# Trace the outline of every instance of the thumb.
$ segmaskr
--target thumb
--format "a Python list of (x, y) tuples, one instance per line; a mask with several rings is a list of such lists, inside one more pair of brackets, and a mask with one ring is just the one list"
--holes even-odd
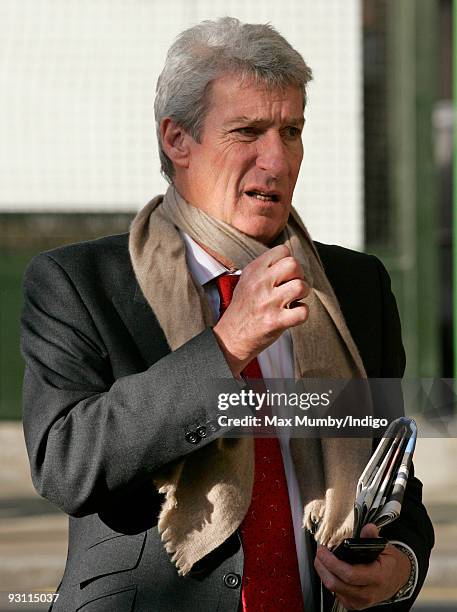
[(378, 527), (374, 524), (373, 523), (369, 523), (363, 527), (360, 534), (362, 538), (375, 538), (379, 537), (379, 531)]

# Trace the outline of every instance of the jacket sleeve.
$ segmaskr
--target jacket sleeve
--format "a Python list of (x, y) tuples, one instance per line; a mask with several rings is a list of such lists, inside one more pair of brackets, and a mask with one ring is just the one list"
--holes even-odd
[[(60, 264), (46, 253), (33, 259), (26, 272), (23, 285), (24, 295), (21, 347), (26, 366), (23, 391), (23, 422), (33, 481), (38, 492), (70, 515), (81, 516), (103, 510), (105, 505), (125, 496), (147, 483), (151, 487), (155, 470), (205, 445), (224, 433), (224, 427), (216, 431), (217, 407), (214, 396), (214, 386), (204, 382), (218, 378), (233, 381), (233, 390), (239, 390), (211, 329), (206, 330), (172, 353), (159, 360), (145, 371), (114, 380), (108, 354), (90, 314), (73, 283)], [(196, 441), (188, 434), (200, 426), (207, 427), (207, 435)]]
[[(391, 604), (391, 609), (400, 612), (410, 610), (423, 584), (428, 568), (430, 554), (434, 544), (434, 532), (432, 524), (422, 501), (422, 484), (414, 475), (413, 468), (406, 487), (401, 514), (398, 520), (382, 529), (382, 535), (390, 540), (402, 541), (413, 549), (417, 557), (418, 563), (418, 582), (412, 597), (396, 604)], [(400, 321), (396, 302), (391, 290), (390, 278), (382, 263), (375, 257), (382, 294), (383, 329), (382, 378), (400, 378), (404, 375), (405, 363), (405, 355), (401, 339)], [(386, 612), (390, 606), (383, 605), (373, 609)]]

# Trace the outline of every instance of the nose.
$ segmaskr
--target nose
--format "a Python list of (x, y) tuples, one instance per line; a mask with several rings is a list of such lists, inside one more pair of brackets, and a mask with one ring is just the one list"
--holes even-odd
[(268, 173), (273, 178), (280, 178), (288, 174), (289, 168), (288, 157), (286, 147), (279, 133), (271, 133), (269, 134), (264, 134), (262, 138), (258, 140), (257, 158), (256, 163), (258, 168)]

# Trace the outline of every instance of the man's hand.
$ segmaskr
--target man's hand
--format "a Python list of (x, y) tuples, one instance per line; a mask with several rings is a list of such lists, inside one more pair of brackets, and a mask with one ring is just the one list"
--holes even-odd
[(309, 286), (304, 280), (303, 269), (297, 260), (291, 256), (288, 248), (282, 244), (271, 249), (254, 260), (244, 269), (233, 295), (232, 302), (213, 330), (220, 344), (229, 365), (234, 375), (238, 376), (247, 364), (279, 337), (283, 331), (306, 321), (308, 314), (307, 305), (301, 304), (289, 308), (290, 304), (307, 296), (309, 292)]
[[(388, 544), (377, 560), (369, 564), (362, 564), (350, 565), (340, 560), (326, 548), (321, 545), (318, 549), (315, 561), (315, 567), (325, 587), (334, 593), (347, 610), (358, 610), (368, 608), (391, 598), (408, 580), (411, 569), (411, 564), (407, 556), (393, 545)], [(361, 537), (378, 537), (379, 532), (375, 524), (368, 524), (362, 529)]]

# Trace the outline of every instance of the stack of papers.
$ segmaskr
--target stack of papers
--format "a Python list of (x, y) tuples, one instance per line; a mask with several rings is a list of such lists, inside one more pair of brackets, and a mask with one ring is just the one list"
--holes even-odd
[(392, 422), (364, 470), (358, 482), (354, 511), (354, 530), (353, 537), (360, 537), (360, 533), (363, 526), (369, 523), (373, 523), (380, 528), (397, 519), (400, 514), (403, 499), (416, 442), (417, 434), (417, 427), (414, 420), (406, 417), (402, 417)]
[[(406, 417), (401, 417), (391, 423), (359, 479), (354, 507), (354, 523), (353, 538), (359, 538), (363, 526), (369, 523), (373, 523), (380, 528), (397, 519), (400, 514), (405, 490), (411, 465), (417, 437), (417, 427), (414, 420)], [(345, 607), (336, 600), (331, 612), (345, 612)]]

